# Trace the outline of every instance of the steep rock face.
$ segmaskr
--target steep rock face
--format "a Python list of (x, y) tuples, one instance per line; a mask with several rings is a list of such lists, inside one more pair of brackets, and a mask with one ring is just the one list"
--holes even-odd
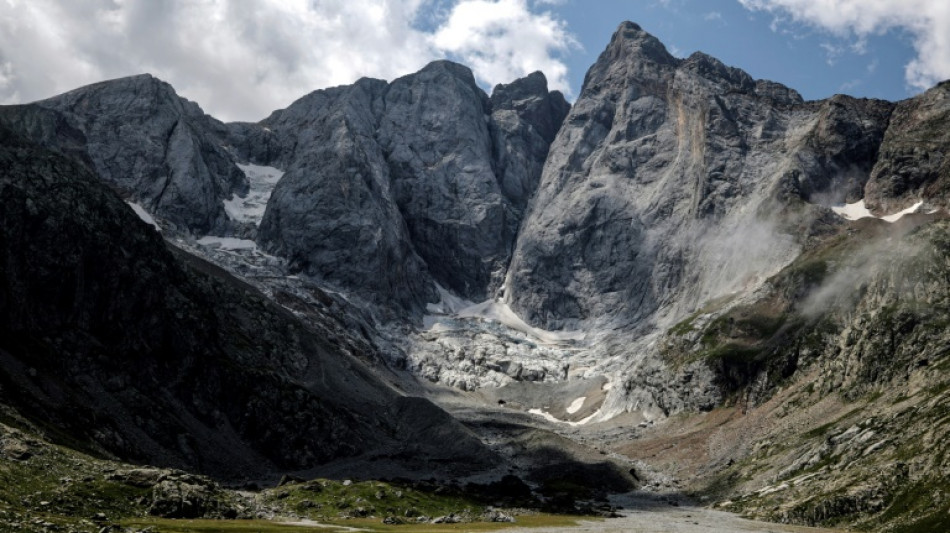
[(550, 146), (571, 108), (560, 92), (547, 90), (547, 83), (542, 73), (537, 72), (511, 83), (497, 85), (491, 94), (492, 116), (492, 131), (496, 171), (501, 187), (502, 194), (508, 199), (516, 213), (522, 214), (537, 187)]
[[(147, 74), (93, 84), (35, 104), (61, 113), (69, 125), (83, 133), (86, 139), (85, 150), (102, 178), (130, 195), (151, 212), (197, 233), (226, 232), (230, 225), (222, 201), (247, 190), (247, 181), (243, 173), (234, 165), (226, 151), (217, 144), (211, 134), (215, 121), (203, 113), (197, 105), (178, 96), (170, 85)], [(50, 144), (56, 139), (47, 132), (33, 130), (40, 135), (33, 138), (43, 144)]]
[[(841, 99), (827, 103), (804, 103), (798, 93), (771, 82), (759, 81), (700, 52), (682, 61), (670, 55), (658, 40), (631, 23), (624, 23), (588, 74), (581, 94), (551, 148), (538, 191), (523, 226), (508, 274), (511, 306), (530, 322), (549, 329), (608, 323), (645, 326), (688, 313), (711, 299), (750, 287), (792, 260), (800, 250), (789, 226), (811, 225), (823, 212), (807, 205), (798, 218), (785, 216), (789, 195), (800, 200), (826, 195), (851, 197), (864, 182), (874, 156), (873, 141), (849, 138), (852, 130), (881, 136), (889, 111), (888, 104)], [(856, 169), (854, 179), (840, 179), (841, 169)]]
[(285, 165), (287, 171), (273, 192), (260, 227), (260, 239), (267, 249), (288, 258), (294, 267), (350, 290), (378, 304), (393, 304), (400, 309), (412, 309), (422, 302), (437, 300), (438, 296), (426, 272), (426, 266), (413, 249), (408, 231), (393, 196), (389, 166), (374, 136), (380, 116), (373, 111), (380, 109), (387, 84), (377, 80), (362, 80), (355, 85), (315, 92), (267, 120), (268, 128), (282, 138), (293, 137), (280, 144), (290, 147), (267, 164)]
[(875, 166), (866, 189), (866, 203), (869, 209), (886, 214), (905, 208), (919, 200), (927, 200), (939, 206), (947, 207), (947, 195), (950, 190), (950, 133), (946, 127), (950, 119), (950, 82), (945, 82), (918, 96), (898, 103), (881, 147), (879, 160)]
[(416, 249), (429, 266), (435, 280), (464, 297), (482, 300), (494, 273), (498, 279), (505, 267), (517, 220), (501, 191), (494, 169), (489, 121), (491, 109), (489, 99), (477, 85), (469, 68), (450, 62), (440, 61), (429, 65), (418, 73), (395, 80), (386, 94), (386, 109), (378, 135), (392, 172), (394, 193)]
[(817, 113), (817, 120), (809, 133), (804, 136), (803, 143), (795, 157), (796, 166), (785, 178), (783, 185), (788, 185), (796, 196), (809, 202), (827, 205), (838, 203), (853, 203), (863, 198), (865, 185), (877, 159), (895, 104), (881, 100), (857, 99), (842, 95), (836, 95), (832, 98), (812, 103), (809, 107)]
[(0, 400), (59, 440), (103, 450), (127, 460), (186, 468), (230, 479), (245, 479), (298, 470), (313, 470), (335, 460), (372, 460), (379, 464), (403, 464), (411, 473), (415, 461), (436, 465), (448, 475), (490, 465), (495, 459), (474, 436), (425, 400), (402, 398), (348, 353), (366, 345), (323, 338), (255, 290), (202, 260), (168, 248), (160, 235), (136, 217), (126, 205), (82, 165), (25, 141), (0, 127), (0, 370)]
[(419, 72), (391, 82), (364, 79), (351, 86), (316, 91), (257, 124), (231, 124), (225, 142), (238, 157), (288, 170), (271, 197), (259, 236), (266, 249), (288, 257), (295, 266), (378, 304), (416, 313), (440, 299), (434, 282), (472, 300), (482, 300), (501, 283), (527, 200), (533, 194), (548, 147), (568, 107), (560, 93), (550, 93), (540, 72), (501, 88), (494, 102), (478, 87), (470, 70), (452, 62), (436, 61)]

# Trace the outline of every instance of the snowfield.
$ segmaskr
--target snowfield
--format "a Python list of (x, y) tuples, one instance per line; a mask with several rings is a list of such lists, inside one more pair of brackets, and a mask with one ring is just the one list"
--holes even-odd
[(154, 227), (156, 230), (161, 231), (161, 229), (155, 220), (140, 204), (133, 202), (126, 202), (141, 220)]
[(198, 245), (216, 247), (222, 250), (256, 250), (257, 244), (251, 240), (228, 237), (206, 236), (197, 240)]
[(877, 218), (892, 223), (897, 221), (905, 215), (915, 213), (922, 206), (923, 202), (919, 201), (908, 208), (893, 214), (880, 217), (875, 217), (867, 208), (863, 199), (851, 204), (841, 204), (830, 207), (837, 214), (848, 220), (857, 220), (863, 218)]
[(274, 188), (285, 172), (274, 167), (249, 164), (236, 164), (247, 176), (250, 185), (250, 189), (247, 195), (242, 198), (235, 194), (231, 199), (223, 202), (226, 213), (233, 220), (240, 222), (253, 224), (259, 226), (264, 214), (267, 202)]

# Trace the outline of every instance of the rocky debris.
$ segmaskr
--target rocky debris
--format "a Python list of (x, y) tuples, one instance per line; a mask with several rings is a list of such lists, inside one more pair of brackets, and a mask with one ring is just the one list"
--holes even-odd
[(406, 336), (404, 343), (408, 368), (415, 374), (428, 380), (441, 383), (464, 390), (474, 390), (487, 387), (497, 387), (516, 381), (544, 382), (565, 380), (568, 376), (565, 360), (571, 360), (573, 364), (583, 364), (576, 355), (576, 348), (569, 346), (544, 345), (533, 339), (496, 323), (477, 320), (453, 320), (453, 328), (443, 327)]
[[(140, 488), (151, 488), (171, 475), (176, 474), (174, 471), (160, 469), (140, 468), (116, 472), (108, 475), (107, 479)], [(182, 472), (177, 472), (178, 474), (185, 474)]]
[(485, 520), (489, 522), (506, 523), (515, 523), (516, 519), (511, 515), (496, 509), (492, 509), (484, 517)]
[(167, 518), (220, 518), (233, 519), (242, 517), (238, 508), (228, 503), (221, 490), (207, 479), (188, 475), (179, 475), (173, 477), (167, 476), (152, 487), (152, 496), (148, 511), (149, 515)]
[(9, 459), (20, 461), (26, 461), (38, 453), (40, 449), (32, 439), (26, 438), (20, 434), (5, 432), (0, 442), (0, 450), (2, 450), (2, 456)]

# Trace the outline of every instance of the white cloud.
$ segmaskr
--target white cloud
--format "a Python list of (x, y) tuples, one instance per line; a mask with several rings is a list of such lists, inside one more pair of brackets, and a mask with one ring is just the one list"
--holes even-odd
[(416, 71), (431, 60), (447, 57), (469, 63), (480, 82), (490, 85), (509, 81), (535, 70), (543, 70), (555, 88), (567, 89), (566, 66), (559, 56), (575, 42), (562, 21), (525, 0), (167, 0), (160, 2), (141, 0), (0, 0), (0, 103), (20, 103), (54, 95), (99, 80), (149, 72), (171, 83), (181, 94), (198, 102), (210, 113), (224, 119), (256, 120), (314, 89), (349, 83), (364, 75), (388, 79)]
[(914, 36), (914, 45), (917, 55), (905, 68), (905, 78), (909, 85), (917, 89), (927, 89), (939, 81), (950, 78), (950, 2), (943, 0), (738, 0), (742, 5), (749, 9), (788, 14), (793, 20), (823, 28), (843, 37), (857, 37), (858, 41), (853, 48), (858, 54), (864, 50), (865, 39), (870, 35), (878, 34), (894, 29), (905, 30)]
[(433, 35), (432, 42), (435, 47), (456, 57), (472, 68), (478, 78), (497, 82), (508, 81), (534, 70), (542, 70), (547, 77), (552, 88), (569, 92), (566, 66), (557, 55), (579, 45), (566, 29), (566, 25), (548, 13), (535, 14), (530, 11), (525, 0), (462, 0), (456, 5), (445, 24)]
[(704, 20), (712, 22), (712, 21), (725, 22), (721, 12), (715, 11), (710, 11), (703, 16)]
[(820, 43), (820, 46), (826, 53), (826, 61), (829, 66), (835, 66), (838, 60), (843, 54), (845, 50), (842, 46), (826, 42)]

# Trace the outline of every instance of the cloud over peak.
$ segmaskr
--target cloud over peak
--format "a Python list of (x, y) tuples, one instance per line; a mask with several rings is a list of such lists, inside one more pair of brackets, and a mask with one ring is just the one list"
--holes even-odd
[[(471, 66), (478, 80), (487, 85), (505, 83), (536, 70), (544, 70), (553, 88), (568, 90), (567, 68), (559, 55), (576, 43), (563, 22), (543, 10), (541, 3), (518, 0), (171, 0), (159, 2), (139, 0), (0, 0), (0, 103), (21, 103), (51, 96), (88, 83), (147, 71), (171, 83), (185, 96), (198, 102), (211, 114), (227, 120), (256, 120), (315, 89), (350, 83), (363, 76), (391, 79), (417, 70), (434, 59), (456, 59)], [(417, 23), (427, 17), (426, 29)]]

